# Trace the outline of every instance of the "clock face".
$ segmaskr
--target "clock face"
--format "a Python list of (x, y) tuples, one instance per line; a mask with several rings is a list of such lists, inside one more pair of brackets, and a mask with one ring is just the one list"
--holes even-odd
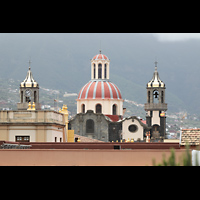
[(25, 92), (25, 96), (28, 97), (32, 96), (31, 95), (31, 90), (29, 89), (28, 88)]

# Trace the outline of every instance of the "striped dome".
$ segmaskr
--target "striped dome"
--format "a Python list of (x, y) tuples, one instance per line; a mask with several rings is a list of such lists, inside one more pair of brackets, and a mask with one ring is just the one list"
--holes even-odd
[(108, 57), (100, 53), (101, 54), (97, 54), (97, 55), (93, 57), (93, 60), (109, 60)]
[(108, 81), (98, 80), (93, 80), (89, 82), (80, 90), (78, 97), (78, 99), (122, 99), (121, 93), (117, 86), (114, 84)]

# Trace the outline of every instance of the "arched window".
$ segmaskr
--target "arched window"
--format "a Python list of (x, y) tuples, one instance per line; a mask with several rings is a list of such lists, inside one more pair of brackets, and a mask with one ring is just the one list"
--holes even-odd
[(21, 103), (23, 103), (23, 91), (21, 91)]
[(102, 79), (102, 64), (98, 64), (98, 79)]
[(31, 102), (31, 97), (26, 97), (25, 101), (28, 103)]
[(81, 108), (82, 113), (85, 113), (85, 104), (83, 104), (82, 103)]
[(152, 132), (155, 133), (159, 133), (159, 125), (153, 125)]
[(150, 91), (148, 91), (148, 103), (150, 103)]
[(96, 113), (102, 113), (102, 106), (99, 104), (97, 104), (96, 107)]
[(117, 115), (117, 107), (115, 103), (112, 107), (112, 113), (113, 115)]
[(164, 92), (162, 90), (161, 95), (161, 103), (164, 103)]
[(34, 93), (34, 102), (37, 103), (37, 94), (35, 90)]
[(104, 77), (106, 80), (107, 76), (107, 64), (105, 64), (104, 68), (105, 66), (104, 71)]
[(153, 99), (153, 103), (158, 103), (159, 101), (159, 92), (156, 90), (154, 90), (153, 93), (154, 98)]
[(94, 80), (96, 76), (96, 65), (94, 63), (94, 69), (93, 74), (94, 72), (93, 76), (94, 74)]
[(92, 119), (88, 119), (86, 122), (86, 133), (94, 133), (94, 121)]

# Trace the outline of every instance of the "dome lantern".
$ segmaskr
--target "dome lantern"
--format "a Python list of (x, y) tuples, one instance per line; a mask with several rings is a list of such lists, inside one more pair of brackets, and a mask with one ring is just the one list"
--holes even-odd
[(109, 69), (110, 61), (107, 56), (101, 53), (101, 49), (99, 53), (99, 54), (96, 55), (92, 58), (91, 63), (91, 77), (92, 81), (94, 79), (100, 79), (105, 80), (103, 79), (109, 80)]

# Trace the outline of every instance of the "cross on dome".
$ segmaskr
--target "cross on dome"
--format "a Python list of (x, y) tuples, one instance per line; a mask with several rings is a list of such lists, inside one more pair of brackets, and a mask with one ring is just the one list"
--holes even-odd
[(31, 66), (31, 62), (30, 58), (28, 62), (29, 64), (29, 71), (31, 69), (30, 64)]
[(156, 60), (155, 62), (155, 71), (157, 71), (157, 66), (158, 62)]

